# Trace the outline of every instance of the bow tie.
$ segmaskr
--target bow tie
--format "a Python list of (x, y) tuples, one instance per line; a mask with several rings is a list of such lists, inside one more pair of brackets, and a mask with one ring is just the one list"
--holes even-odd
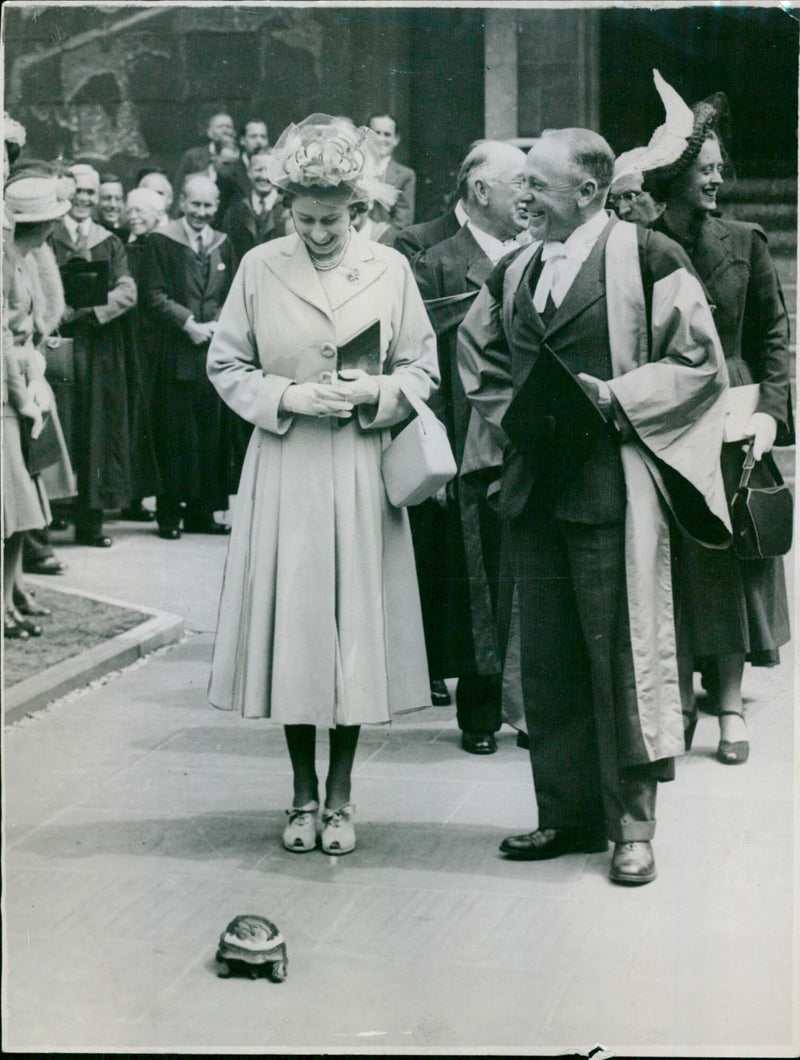
[(542, 249), (541, 259), (543, 263), (549, 260), (562, 259), (572, 259), (577, 260), (579, 256), (577, 252), (578, 248), (574, 247), (568, 248), (565, 243), (555, 241), (545, 243)]

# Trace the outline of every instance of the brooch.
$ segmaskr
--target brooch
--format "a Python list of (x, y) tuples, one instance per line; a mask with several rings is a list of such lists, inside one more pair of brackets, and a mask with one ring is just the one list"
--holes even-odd
[(359, 278), (359, 271), (355, 268), (349, 268), (345, 273), (345, 277), (349, 282), (354, 283), (358, 282)]

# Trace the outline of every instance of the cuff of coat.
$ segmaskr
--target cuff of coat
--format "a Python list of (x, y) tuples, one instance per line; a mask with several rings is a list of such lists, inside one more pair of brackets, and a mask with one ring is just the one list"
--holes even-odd
[(263, 411), (254, 420), (256, 426), (279, 435), (285, 434), (294, 421), (294, 414), (280, 410), (281, 399), (286, 390), (293, 384), (293, 380), (279, 375), (266, 374), (262, 378)]
[(413, 409), (410, 404), (402, 393), (397, 383), (386, 376), (378, 376), (379, 397), (377, 405), (359, 405), (356, 410), (360, 426), (365, 429), (385, 429), (395, 425), (412, 414)]

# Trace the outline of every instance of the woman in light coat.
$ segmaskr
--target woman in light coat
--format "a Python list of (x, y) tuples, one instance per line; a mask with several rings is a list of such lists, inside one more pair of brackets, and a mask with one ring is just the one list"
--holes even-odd
[[(426, 401), (439, 382), (434, 336), (407, 262), (396, 251), (361, 239), (351, 227), (354, 205), (382, 190), (367, 174), (374, 155), (369, 129), (352, 130), (316, 114), (284, 132), (271, 157), (271, 181), (287, 193), (296, 234), (258, 246), (244, 256), (224, 307), (208, 355), (208, 375), (228, 406), (255, 426), (242, 472), (222, 592), (209, 693), (212, 705), (283, 723), (294, 773), (294, 799), (282, 842), (291, 851), (308, 851), (317, 844), (319, 796), (315, 766), (315, 732), (320, 725), (330, 729), (330, 758), (320, 839), (324, 852), (343, 855), (355, 847), (350, 777), (361, 723), (388, 723), (393, 712), (428, 706), (430, 693), (412, 546), (406, 511), (391, 506), (381, 478), (381, 454), (390, 439), (388, 429), (410, 416), (409, 392)], [(377, 375), (356, 367), (337, 372), (337, 350), (373, 324)]]

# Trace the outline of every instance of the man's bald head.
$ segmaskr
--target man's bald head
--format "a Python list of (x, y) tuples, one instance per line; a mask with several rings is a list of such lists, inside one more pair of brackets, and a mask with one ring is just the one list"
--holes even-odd
[(180, 201), (180, 207), (188, 225), (194, 230), (199, 232), (212, 221), (217, 211), (219, 196), (217, 185), (209, 177), (199, 174), (186, 177)]

